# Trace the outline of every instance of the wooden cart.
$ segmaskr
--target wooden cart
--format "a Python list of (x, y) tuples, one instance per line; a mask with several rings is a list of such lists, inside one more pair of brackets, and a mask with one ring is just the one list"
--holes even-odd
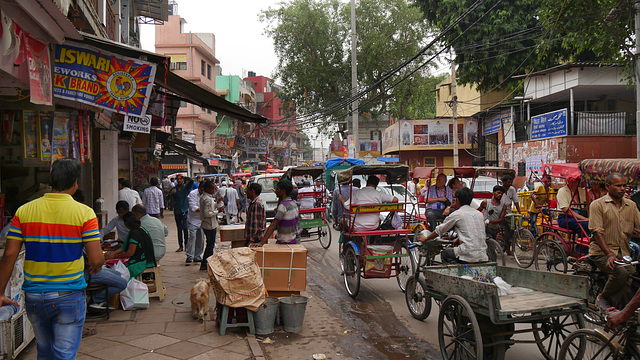
[[(494, 263), (455, 265), (423, 268), (424, 279), (420, 278), (416, 285), (422, 287), (415, 294), (425, 297), (421, 300), (430, 302), (432, 297), (441, 305), (438, 317), (438, 332), (440, 348), (444, 359), (503, 359), (508, 346), (517, 343), (536, 343), (542, 354), (549, 360), (556, 359), (564, 338), (577, 328), (584, 328), (584, 322), (582, 314), (586, 308), (586, 301), (588, 288), (587, 279), (583, 277), (499, 266)], [(514, 288), (514, 293), (500, 295), (499, 288), (493, 283), (480, 281), (462, 277), (476, 272), (500, 277)], [(535, 340), (513, 340), (511, 335), (532, 332)], [(527, 329), (520, 326), (515, 330), (515, 324), (531, 324)]]

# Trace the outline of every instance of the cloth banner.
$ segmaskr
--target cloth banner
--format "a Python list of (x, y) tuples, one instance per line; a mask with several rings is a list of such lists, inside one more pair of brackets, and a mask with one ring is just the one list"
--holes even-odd
[(595, 113), (577, 112), (577, 135), (625, 135), (625, 119), (626, 115), (624, 112), (612, 113)]
[(54, 96), (84, 103), (115, 112), (141, 117), (146, 113), (156, 71), (156, 64), (100, 50), (91, 46), (68, 41), (61, 45), (56, 45), (54, 53), (54, 71), (53, 92)]

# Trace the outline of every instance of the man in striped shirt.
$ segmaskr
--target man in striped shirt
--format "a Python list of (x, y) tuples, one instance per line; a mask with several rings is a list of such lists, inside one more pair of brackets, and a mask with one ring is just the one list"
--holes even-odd
[(25, 305), (28, 318), (32, 324), (37, 342), (38, 359), (74, 359), (80, 343), (86, 310), (84, 267), (83, 250), (86, 250), (91, 274), (96, 274), (101, 270), (104, 260), (100, 245), (97, 219), (92, 209), (85, 205), (75, 201), (72, 197), (78, 187), (78, 183), (81, 173), (81, 162), (76, 159), (63, 159), (53, 162), (50, 177), (53, 191), (20, 207), (14, 216), (7, 239), (6, 248), (0, 264), (0, 306), (11, 305), (19, 305), (3, 293), (23, 243), (25, 247), (24, 277)]
[(150, 180), (150, 186), (145, 189), (143, 193), (143, 203), (148, 215), (161, 219), (163, 216), (164, 202), (162, 190), (158, 188), (159, 181), (157, 177), (152, 177)]
[(300, 244), (300, 238), (301, 228), (299, 220), (299, 213), (297, 203), (291, 199), (291, 194), (293, 190), (293, 184), (288, 180), (280, 180), (276, 187), (276, 194), (280, 200), (280, 204), (278, 205), (274, 219), (266, 231), (261, 242), (256, 246), (261, 246), (265, 244), (274, 231), (277, 229), (276, 240), (276, 244)]

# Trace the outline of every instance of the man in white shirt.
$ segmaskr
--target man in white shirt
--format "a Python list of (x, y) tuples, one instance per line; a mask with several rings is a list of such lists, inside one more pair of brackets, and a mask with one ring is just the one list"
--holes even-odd
[(446, 218), (429, 236), (418, 235), (418, 241), (428, 241), (433, 239), (446, 233), (455, 226), (458, 236), (454, 248), (447, 248), (441, 252), (441, 259), (443, 263), (470, 263), (488, 261), (485, 226), (483, 214), (469, 206), (473, 199), (473, 191), (468, 188), (464, 187), (457, 190), (456, 194), (456, 203), (461, 207)]
[(118, 215), (109, 221), (109, 222), (104, 228), (100, 229), (100, 239), (102, 243), (106, 235), (108, 234), (115, 228), (117, 231), (117, 237), (120, 242), (124, 242), (129, 232), (129, 228), (126, 227), (122, 218), (123, 215), (129, 211), (129, 204), (125, 201), (121, 200), (116, 203), (116, 212)]
[(148, 215), (161, 219), (163, 217), (164, 203), (164, 199), (163, 195), (162, 190), (158, 187), (159, 181), (157, 177), (152, 177), (150, 180), (150, 186), (145, 189), (143, 193), (143, 203)]
[(226, 203), (225, 206), (225, 212), (227, 224), (232, 224), (237, 221), (237, 217), (239, 210), (239, 205), (240, 201), (238, 193), (235, 188), (227, 186), (225, 192)]
[(131, 189), (131, 183), (127, 180), (123, 178), (119, 178), (119, 187), (118, 200), (126, 201), (129, 205), (129, 209), (132, 209), (135, 205), (139, 204), (143, 204), (139, 194), (137, 191)]
[(140, 205), (135, 205), (132, 211), (140, 222), (143, 229), (148, 233), (152, 240), (153, 244), (156, 263), (166, 254), (166, 238), (169, 233), (167, 226), (159, 219), (149, 216), (144, 206)]
[[(352, 194), (350, 199), (346, 200), (340, 194), (338, 199), (343, 205), (346, 210), (349, 211), (351, 205), (357, 206), (360, 205), (390, 203), (397, 203), (398, 201), (397, 197), (377, 191), (376, 188), (379, 182), (379, 178), (374, 175), (370, 175), (367, 180), (366, 188), (360, 189)], [(377, 230), (379, 226), (379, 213), (361, 213), (354, 217), (354, 231), (356, 232)]]
[(304, 196), (301, 197), (300, 195), (306, 193), (310, 193), (316, 191), (310, 183), (305, 181), (303, 184), (303, 186), (298, 189), (298, 201), (300, 209), (309, 209), (314, 208), (315, 204), (315, 198), (312, 196), (308, 197)]
[(186, 264), (189, 265), (193, 262), (201, 262), (204, 248), (204, 241), (203, 232), (201, 227), (200, 208), (200, 198), (204, 188), (198, 188), (191, 191), (188, 196), (188, 201), (189, 205), (187, 218), (189, 238), (187, 243), (186, 252), (187, 257)]

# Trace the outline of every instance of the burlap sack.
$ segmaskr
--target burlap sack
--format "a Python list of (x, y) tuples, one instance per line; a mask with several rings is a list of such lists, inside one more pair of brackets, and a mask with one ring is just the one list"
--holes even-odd
[(239, 248), (217, 251), (212, 256), (207, 259), (209, 276), (211, 280), (211, 284), (218, 303), (236, 308), (244, 307), (252, 311), (257, 311), (260, 305), (264, 304), (265, 298), (265, 289), (260, 270), (255, 260), (255, 251), (245, 247)]

